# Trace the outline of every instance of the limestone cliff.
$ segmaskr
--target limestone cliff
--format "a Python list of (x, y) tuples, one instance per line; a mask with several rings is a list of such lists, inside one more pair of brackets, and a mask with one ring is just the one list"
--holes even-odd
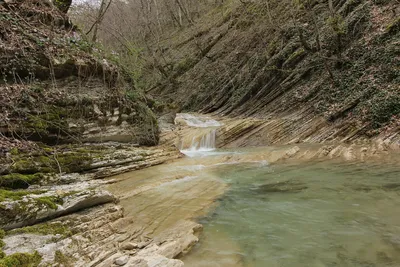
[(266, 1), (227, 1), (225, 5), (213, 10), (199, 19), (190, 27), (164, 39), (157, 51), (162, 51), (169, 63), (162, 67), (169, 72), (168, 79), (163, 79), (148, 91), (164, 100), (169, 97), (184, 110), (238, 117), (250, 117), (271, 123), (267, 129), (282, 132), (278, 137), (267, 140), (264, 144), (312, 140), (319, 142), (330, 140), (352, 140), (382, 135), (395, 141), (399, 129), (400, 100), (399, 21), (400, 7), (397, 1), (354, 0), (284, 1), (270, 0)]

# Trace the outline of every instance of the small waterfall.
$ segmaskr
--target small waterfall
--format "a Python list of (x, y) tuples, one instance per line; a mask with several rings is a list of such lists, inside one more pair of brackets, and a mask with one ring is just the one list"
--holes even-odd
[(177, 114), (175, 121), (176, 124), (186, 125), (190, 127), (183, 135), (178, 146), (182, 153), (190, 156), (200, 154), (203, 152), (207, 152), (215, 150), (216, 146), (216, 135), (217, 129), (221, 124), (214, 120), (206, 117), (196, 116), (189, 114)]
[(214, 130), (212, 130), (207, 134), (202, 137), (200, 143), (200, 149), (215, 149), (216, 132), (215, 128)]
[(183, 143), (182, 142), (180, 151), (187, 151), (185, 150), (192, 151), (211, 151), (215, 149), (216, 139), (216, 129), (210, 129), (210, 131), (200, 136), (194, 136), (191, 143), (189, 148), (185, 148)]
[(199, 128), (217, 127), (221, 126), (221, 124), (215, 120), (210, 118), (204, 117), (195, 116), (191, 114), (181, 113), (177, 113), (176, 116), (175, 120), (175, 124), (182, 124), (182, 123), (188, 126)]

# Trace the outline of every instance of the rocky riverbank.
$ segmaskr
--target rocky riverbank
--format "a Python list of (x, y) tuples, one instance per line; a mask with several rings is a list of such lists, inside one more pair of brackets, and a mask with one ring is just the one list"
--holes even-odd
[[(159, 164), (181, 156), (179, 151), (170, 147), (148, 147), (158, 143), (158, 127), (156, 117), (151, 108), (151, 104), (142, 93), (135, 88), (128, 72), (106, 56), (102, 49), (89, 42), (63, 11), (58, 9), (49, 1), (18, 0), (14, 1), (0, 1), (0, 201), (0, 226), (1, 230), (0, 255), (0, 266), (33, 266), (51, 264), (56, 266), (63, 265), (62, 246), (59, 240), (74, 234), (80, 219), (71, 223), (53, 223), (51, 220), (103, 204), (118, 202), (117, 197), (98, 187), (114, 181), (101, 179), (114, 175)], [(104, 210), (102, 214), (113, 213)], [(116, 209), (121, 208), (109, 204)]]
[[(283, 40), (284, 34), (271, 43), (266, 58), (256, 64), (247, 59), (240, 67), (230, 63), (243, 53), (232, 50), (223, 62), (233, 73), (226, 72), (215, 86), (202, 86), (211, 83), (208, 70), (221, 65), (220, 61), (208, 60), (222, 56), (227, 51), (223, 43), (233, 43), (235, 36), (207, 31), (198, 37), (203, 41), (215, 40), (193, 64), (184, 59), (181, 64), (186, 70), (162, 83), (151, 92), (180, 96), (167, 105), (161, 104), (138, 90), (130, 72), (122, 67), (115, 58), (106, 57), (101, 47), (89, 42), (63, 11), (57, 9), (51, 2), (30, 0), (0, 1), (0, 266), (183, 266), (181, 258), (197, 241), (202, 227), (193, 220), (205, 214), (227, 187), (210, 173), (198, 180), (198, 172), (203, 167), (187, 158), (165, 165), (161, 164), (183, 157), (178, 150), (183, 139), (203, 135), (206, 131), (195, 129), (183, 121), (174, 122), (175, 114), (171, 113), (158, 119), (154, 111), (184, 108), (190, 110), (201, 109), (205, 112), (214, 112), (212, 116), (221, 124), (213, 135), (219, 148), (261, 146), (251, 153), (223, 155), (216, 162), (202, 160), (208, 166), (241, 162), (276, 162), (286, 160), (314, 160), (329, 159), (394, 161), (398, 165), (400, 142), (398, 123), (398, 92), (394, 88), (396, 73), (385, 68), (387, 59), (394, 63), (398, 20), (394, 21), (390, 12), (393, 3), (362, 5), (360, 1), (347, 10), (350, 0), (339, 11), (350, 25), (364, 14), (372, 13), (374, 34), (370, 39), (384, 56), (379, 61), (368, 51), (360, 65), (375, 63), (380, 86), (358, 86), (366, 82), (356, 66), (336, 66), (334, 72), (335, 77), (341, 77), (347, 67), (352, 81), (338, 80), (330, 84), (325, 69), (319, 68), (322, 58), (312, 51), (304, 51), (291, 27), (281, 30), (290, 34)], [(359, 51), (371, 50), (363, 44), (367, 36), (358, 37), (355, 47), (346, 47), (344, 55), (350, 57)], [(215, 27), (220, 30), (244, 23), (234, 16), (223, 18), (223, 23)], [(262, 41), (250, 49), (246, 46), (255, 38), (247, 38), (241, 50), (264, 54), (265, 45)], [(386, 25), (393, 23), (384, 31), (375, 26), (381, 13)], [(231, 14), (241, 14), (246, 7), (237, 7)], [(311, 32), (306, 35), (307, 43), (315, 39)], [(247, 75), (236, 75), (246, 68), (250, 69)], [(193, 86), (203, 90), (185, 91)], [(270, 28), (260, 31), (269, 36)], [(183, 46), (193, 46), (194, 39)], [(329, 36), (323, 36), (324, 42), (329, 42)], [(336, 96), (337, 88), (341, 88), (340, 96)], [(209, 94), (215, 87), (218, 93)], [(255, 9), (262, 5), (251, 4)], [(326, 94), (332, 98), (327, 103)], [(211, 58), (205, 55), (211, 51)]]
[[(17, 260), (19, 264), (11, 266), (24, 266), (37, 258), (15, 253), (33, 253), (37, 251), (42, 258), (40, 267), (49, 264), (58, 265), (61, 256), (65, 251), (63, 244), (67, 245), (65, 238), (77, 234), (84, 234), (87, 229), (93, 230), (102, 226), (101, 221), (106, 225), (123, 216), (122, 208), (117, 206), (118, 198), (100, 187), (104, 185), (116, 182), (112, 179), (104, 180), (103, 178), (129, 171), (136, 170), (163, 163), (181, 156), (179, 152), (173, 148), (162, 147), (146, 148), (117, 143), (104, 143), (100, 144), (89, 144), (78, 146), (57, 147), (57, 152), (47, 150), (46, 155), (40, 154), (39, 150), (8, 156), (11, 160), (8, 165), (4, 164), (1, 167), (14, 170), (8, 174), (1, 176), (2, 188), (0, 192), (0, 227), (7, 231), (4, 240), (3, 252), (8, 256), (0, 260), (0, 265)], [(86, 217), (78, 213), (105, 203), (116, 203), (89, 211)], [(60, 173), (52, 172), (45, 172), (50, 168), (60, 168)], [(70, 220), (67, 215), (74, 214)], [(23, 255), (23, 259), (14, 259)], [(90, 221), (93, 225), (85, 226)], [(54, 219), (63, 216), (60, 220)]]
[[(151, 148), (145, 148), (119, 143), (88, 144), (74, 148), (58, 147), (58, 162), (64, 162), (61, 157), (79, 151), (91, 162), (75, 161), (83, 164), (69, 168), (81, 168), (79, 173), (46, 174), (49, 179), (42, 179), (39, 183), (20, 190), (3, 192), (11, 195), (5, 196), (1, 203), (3, 218), (10, 218), (2, 222), (2, 227), (8, 230), (3, 240), (5, 244), (3, 251), (8, 255), (21, 255), (16, 253), (28, 253), (30, 261), (42, 256), (40, 265), (67, 266), (183, 266), (183, 262), (176, 259), (187, 253), (193, 245), (197, 243), (202, 226), (194, 220), (205, 214), (221, 194), (225, 191), (226, 185), (209, 175), (200, 179), (196, 179), (196, 171), (186, 166), (202, 166), (188, 158), (167, 164), (160, 164), (182, 156), (174, 147), (185, 135), (192, 136), (203, 132), (180, 121), (177, 125), (160, 120), (162, 146)], [(202, 159), (201, 165), (230, 164), (237, 162), (267, 162), (271, 164), (281, 161), (309, 161), (329, 159), (336, 159), (352, 161), (384, 161), (398, 164), (398, 151), (392, 143), (378, 140), (355, 143), (289, 143), (255, 148), (249, 153), (229, 154), (209, 160)], [(215, 117), (222, 124), (217, 131), (217, 143), (222, 147), (243, 147), (255, 142), (261, 142), (258, 137), (265, 137), (265, 134), (257, 135), (257, 127), (264, 128), (261, 121)], [(24, 155), (24, 159), (31, 159), (37, 169), (53, 165), (41, 165), (38, 154), (32, 154), (31, 158)], [(254, 124), (253, 131), (237, 131), (232, 129), (246, 129), (240, 126)], [(20, 156), (15, 153), (11, 157), (15, 163)], [(52, 159), (55, 153), (48, 150), (48, 159)], [(149, 169), (142, 168), (159, 165)]]
[[(290, 116), (274, 119), (240, 118), (236, 118), (210, 114), (208, 117), (217, 121), (221, 124), (216, 133), (216, 147), (221, 148), (256, 147), (264, 147), (268, 146), (283, 149), (277, 149), (278, 152), (288, 148), (290, 152), (294, 147), (296, 151), (296, 158), (302, 157), (308, 160), (319, 158), (341, 158), (345, 160), (366, 160), (373, 159), (384, 160), (389, 155), (398, 153), (400, 150), (400, 136), (398, 132), (394, 131), (385, 132), (373, 138), (368, 138), (361, 136), (354, 136), (354, 133), (347, 128), (341, 128), (334, 124), (329, 123), (320, 118), (315, 118), (306, 123), (299, 118)], [(193, 136), (193, 129), (178, 120), (178, 125), (166, 127), (160, 134), (160, 143), (169, 146), (173, 145), (178, 146), (182, 139), (186, 136)], [(282, 158), (279, 154), (278, 158)]]

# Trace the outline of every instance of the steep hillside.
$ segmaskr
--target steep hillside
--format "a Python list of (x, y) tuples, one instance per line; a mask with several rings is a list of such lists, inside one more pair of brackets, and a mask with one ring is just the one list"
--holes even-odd
[[(84, 230), (73, 230), (70, 223), (46, 223), (52, 219), (103, 204), (117, 202), (116, 196), (98, 187), (108, 182), (98, 179), (162, 163), (169, 159), (179, 157), (179, 153), (173, 149), (164, 149), (147, 147), (158, 143), (158, 124), (155, 116), (147, 104), (146, 97), (132, 85), (132, 80), (123, 68), (105, 58), (103, 52), (93, 44), (89, 43), (64, 13), (50, 2), (39, 0), (0, 1), (0, 266), (70, 266), (69, 261), (58, 249), (60, 245), (59, 241)], [(120, 218), (123, 214), (115, 204), (110, 204), (103, 210), (106, 218)], [(43, 240), (43, 234), (53, 238), (30, 247), (24, 238), (29, 235), (35, 242)], [(19, 250), (19, 235), (23, 235), (22, 250)], [(19, 227), (17, 232), (9, 231)], [(107, 215), (116, 211), (112, 216)]]
[(136, 143), (142, 145), (153, 145), (158, 143), (158, 129), (155, 117), (145, 103), (146, 99), (132, 85), (129, 77), (123, 69), (104, 58), (101, 51), (86, 41), (66, 15), (48, 1), (12, 1), (8, 3), (0, 3), (0, 71), (1, 75), (0, 86), (1, 93), (0, 100), (1, 111), (0, 120), (1, 145), (0, 152), (4, 153), (12, 149), (11, 143), (6, 143), (7, 138), (12, 139), (38, 141), (51, 145), (68, 143), (116, 141)]
[(307, 140), (322, 141), (336, 139), (351, 139), (368, 138), (381, 134), (396, 140), (400, 125), (400, 23), (400, 6), (397, 0), (376, 1), (371, 0), (271, 1), (243, 1), (239, 3), (232, 1), (204, 16), (191, 27), (166, 37), (157, 51), (163, 55), (168, 63), (160, 67), (168, 71), (167, 79), (160, 74), (159, 84), (147, 90), (161, 100), (170, 99), (184, 110), (232, 116), (251, 117), (266, 121), (277, 120), (277, 126), (270, 127), (274, 132), (278, 126), (281, 135), (266, 142), (287, 142), (298, 137), (297, 141)]

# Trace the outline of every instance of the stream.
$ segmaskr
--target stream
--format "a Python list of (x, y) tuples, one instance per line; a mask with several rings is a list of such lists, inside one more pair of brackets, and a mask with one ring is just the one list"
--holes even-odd
[(122, 193), (121, 202), (127, 213), (148, 227), (153, 235), (175, 227), (176, 221), (195, 219), (205, 227), (200, 235), (200, 240), (189, 253), (180, 259), (189, 267), (211, 266), (286, 267), (330, 267), (334, 266), (355, 267), (371, 267), (400, 266), (400, 166), (396, 164), (385, 164), (369, 162), (329, 160), (304, 163), (283, 162), (270, 165), (263, 155), (283, 149), (279, 147), (225, 149), (215, 149), (215, 143), (219, 123), (209, 118), (199, 118), (189, 114), (180, 114), (176, 119), (186, 122), (188, 126), (194, 127), (193, 135), (183, 137), (179, 142), (179, 148), (187, 157), (171, 163), (135, 172), (133, 176), (122, 180), (111, 187), (111, 191)]
[(229, 184), (229, 189), (219, 200), (219, 205), (211, 212), (199, 220), (205, 226), (199, 243), (184, 260), (187, 266), (253, 266), (354, 266), (400, 266), (400, 227), (399, 166), (380, 166), (357, 163), (319, 162), (307, 165), (295, 165), (281, 164), (273, 166), (257, 166), (246, 164), (239, 164), (231, 166), (222, 166), (214, 171), (216, 175)]

